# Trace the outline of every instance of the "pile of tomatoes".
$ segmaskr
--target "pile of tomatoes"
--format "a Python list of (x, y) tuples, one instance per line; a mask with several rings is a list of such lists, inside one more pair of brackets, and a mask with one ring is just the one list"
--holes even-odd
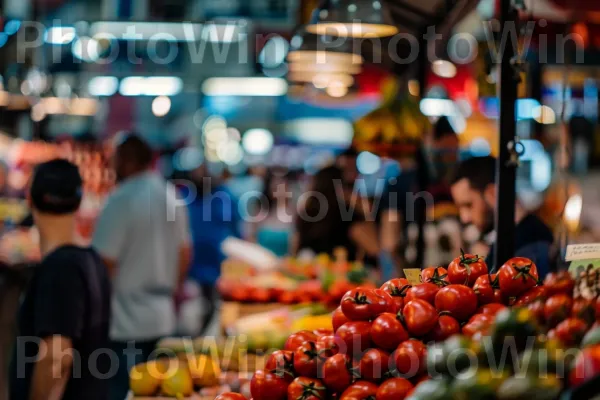
[[(600, 309), (594, 302), (572, 298), (574, 282), (568, 273), (550, 274), (542, 285), (535, 263), (519, 256), (508, 261), (494, 274), (489, 274), (487, 265), (479, 256), (462, 254), (446, 268), (432, 267), (424, 269), (421, 274), (421, 283), (413, 286), (404, 278), (391, 279), (378, 289), (359, 287), (346, 292), (332, 315), (333, 331), (303, 331), (291, 334), (283, 349), (270, 354), (264, 370), (256, 371), (251, 382), (252, 400), (391, 400), (436, 398), (433, 392), (428, 392), (428, 381), (434, 380), (428, 369), (428, 344), (448, 342), (453, 349), (466, 341), (472, 343), (498, 333), (518, 336), (521, 331), (511, 329), (511, 321), (520, 326), (524, 315), (549, 338), (568, 347), (578, 345), (600, 315)], [(226, 394), (218, 400), (243, 399), (240, 395)], [(513, 310), (525, 310), (517, 316), (505, 317)], [(508, 322), (496, 323), (497, 315), (503, 315)], [(589, 369), (588, 358), (581, 362)], [(596, 344), (600, 345), (600, 328)], [(452, 398), (443, 392), (441, 398)], [(600, 374), (600, 356), (597, 369)]]

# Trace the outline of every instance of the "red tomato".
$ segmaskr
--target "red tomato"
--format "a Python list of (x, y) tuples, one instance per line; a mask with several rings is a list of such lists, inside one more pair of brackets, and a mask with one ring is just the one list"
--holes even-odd
[(349, 387), (345, 390), (339, 398), (339, 400), (370, 400), (375, 397), (378, 389), (377, 385), (371, 382), (361, 380), (354, 383)]
[(335, 393), (341, 393), (349, 387), (354, 379), (354, 373), (353, 373), (351, 360), (346, 354), (337, 354), (326, 360), (323, 366), (322, 375), (323, 380), (328, 389)]
[(435, 308), (430, 304), (422, 300), (417, 299), (407, 303), (403, 309), (403, 316), (406, 327), (410, 334), (416, 336), (422, 336), (427, 334), (436, 326), (438, 319), (438, 314)]
[(494, 316), (499, 312), (507, 308), (504, 304), (498, 303), (492, 303), (484, 305), (476, 312), (479, 314), (486, 314)]
[(573, 300), (567, 295), (563, 294), (559, 294), (551, 297), (545, 302), (544, 307), (544, 317), (549, 327), (554, 327), (560, 322), (567, 318), (571, 315)]
[(306, 341), (316, 341), (317, 337), (313, 332), (305, 330), (291, 334), (288, 338), (284, 346), (284, 350), (296, 351), (295, 350)]
[(379, 315), (390, 310), (392, 303), (392, 299), (390, 295), (383, 290), (375, 289), (371, 289), (357, 288), (345, 294), (342, 299), (341, 304), (341, 309), (346, 317), (353, 321), (368, 321), (374, 319)]
[(343, 280), (338, 280), (333, 283), (329, 289), (329, 294), (335, 303), (339, 303), (344, 294), (353, 289), (353, 285), (347, 281)]
[(403, 325), (395, 314), (389, 313), (384, 313), (379, 316), (373, 321), (370, 333), (372, 342), (379, 347), (386, 350), (395, 350), (399, 344), (405, 340), (409, 339), (409, 335)]
[(596, 312), (595, 311), (596, 316), (596, 320), (600, 320), (600, 297), (598, 297), (595, 304), (595, 308)]
[(450, 264), (448, 268), (448, 277), (451, 284), (459, 284), (473, 286), (478, 277), (488, 273), (488, 268), (483, 258), (476, 255), (466, 254), (461, 249), (461, 256), (454, 259)]
[(339, 346), (341, 342), (341, 339), (333, 335), (329, 335), (325, 336), (322, 336), (317, 339), (316, 346), (317, 354), (320, 359), (326, 359), (331, 357), (334, 355), (339, 353)]
[(529, 259), (521, 257), (516, 257), (507, 261), (498, 271), (499, 283), (503, 295), (510, 297), (515, 297), (520, 295), (538, 284), (539, 277), (536, 265)]
[(439, 316), (437, 324), (427, 336), (428, 340), (439, 342), (443, 341), (452, 336), (461, 332), (461, 328), (459, 322), (454, 318), (450, 316), (446, 315)]
[(442, 267), (429, 267), (424, 269), (421, 273), (421, 282), (426, 283), (433, 283), (439, 286), (444, 286), (451, 283), (450, 282), (448, 277), (448, 273), (446, 269)]
[(402, 400), (406, 398), (409, 392), (413, 389), (413, 385), (407, 380), (403, 378), (393, 378), (388, 380), (381, 384), (377, 392), (376, 396), (376, 400)]
[(285, 379), (279, 378), (274, 374), (261, 370), (257, 370), (254, 374), (251, 380), (250, 389), (253, 399), (254, 400), (283, 400), (287, 399), (287, 393), (288, 383)]
[(381, 290), (385, 291), (387, 293), (392, 297), (393, 303), (395, 306), (391, 312), (397, 313), (401, 311), (405, 303), (404, 297), (405, 297), (407, 291), (411, 286), (406, 278), (395, 278), (385, 283), (381, 286)]
[(347, 322), (351, 322), (350, 321), (344, 314), (341, 308), (342, 307), (337, 307), (333, 313), (332, 318), (333, 332), (337, 332), (338, 328)]
[(318, 373), (318, 355), (315, 341), (306, 341), (295, 350), (293, 359), (294, 369), (297, 375), (305, 377), (316, 377)]
[(595, 314), (596, 310), (593, 301), (581, 298), (574, 300), (572, 310), (572, 316), (580, 319), (586, 322), (588, 326), (592, 325), (595, 321)]
[(487, 333), (491, 327), (494, 321), (495, 317), (490, 315), (482, 314), (475, 314), (462, 328), (462, 332), (465, 336), (472, 337), (477, 333), (480, 332), (483, 334)]
[(561, 271), (554, 273), (549, 273), (544, 280), (544, 286), (546, 287), (548, 295), (551, 296), (557, 294), (565, 294), (571, 296), (573, 293), (575, 282), (571, 275), (568, 271)]
[(294, 378), (294, 352), (285, 350), (277, 350), (271, 354), (265, 365), (265, 370), (289, 381), (290, 383)]
[(568, 318), (557, 325), (555, 329), (555, 334), (557, 339), (561, 341), (565, 345), (570, 347), (574, 346), (578, 346), (586, 333), (587, 333), (588, 327), (587, 323), (585, 321), (575, 318)]
[(537, 323), (541, 326), (545, 325), (544, 305), (544, 301), (536, 301), (527, 305), (526, 307), (535, 317)]
[(255, 288), (252, 292), (252, 296), (251, 300), (258, 303), (266, 303), (270, 302), (271, 298), (271, 293), (269, 289), (259, 288)]
[(397, 370), (401, 374), (406, 377), (414, 377), (422, 373), (426, 370), (426, 362), (427, 350), (425, 345), (421, 341), (414, 339), (410, 339), (400, 344), (392, 356)]
[(224, 393), (216, 397), (215, 400), (247, 400), (246, 397), (239, 393), (235, 393), (229, 392), (228, 393)]
[(321, 400), (325, 398), (326, 394), (326, 388), (322, 381), (305, 377), (298, 377), (288, 386), (287, 395), (288, 400)]
[(313, 332), (317, 337), (328, 336), (333, 335), (334, 334), (333, 330), (324, 328), (320, 328), (313, 331)]
[(545, 301), (547, 298), (547, 289), (543, 286), (537, 286), (530, 289), (524, 293), (519, 296), (514, 304), (515, 307), (525, 306), (533, 302), (538, 300)]
[(478, 299), (478, 303), (481, 305), (498, 302), (502, 302), (501, 293), (499, 290), (499, 286), (497, 274), (493, 274), (489, 275), (486, 274), (478, 277), (474, 284), (473, 289), (476, 294)]
[(583, 349), (578, 355), (575, 360), (574, 366), (570, 373), (569, 379), (570, 385), (574, 387), (582, 384), (600, 374), (600, 345), (593, 346)]
[(297, 302), (297, 298), (295, 293), (293, 292), (287, 291), (289, 292), (284, 292), (279, 295), (278, 301), (279, 303), (289, 305), (298, 303)]
[(345, 348), (340, 348), (340, 352), (352, 356), (360, 354), (371, 347), (371, 339), (370, 335), (371, 323), (364, 321), (356, 321), (352, 322), (349, 322), (341, 326), (335, 334), (343, 341)]
[(443, 312), (447, 312), (459, 321), (466, 321), (474, 314), (477, 308), (477, 297), (474, 291), (469, 287), (461, 285), (450, 285), (441, 289), (436, 296), (435, 301), (435, 306), (438, 311)]
[(371, 349), (366, 351), (360, 359), (359, 366), (360, 375), (362, 379), (373, 382), (378, 382), (383, 379), (388, 372), (390, 365), (389, 354), (379, 349)]
[(435, 297), (440, 288), (439, 286), (433, 283), (422, 283), (412, 287), (406, 292), (405, 302), (408, 302), (412, 300), (419, 299), (423, 300), (433, 305), (434, 305)]

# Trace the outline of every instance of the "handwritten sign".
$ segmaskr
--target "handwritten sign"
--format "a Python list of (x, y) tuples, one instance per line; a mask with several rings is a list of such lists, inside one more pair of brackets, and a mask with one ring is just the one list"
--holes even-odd
[(569, 245), (567, 248), (566, 257), (566, 261), (572, 261), (587, 260), (600, 259), (600, 242), (595, 244), (587, 244)]
[(406, 278), (412, 286), (413, 285), (417, 285), (421, 283), (421, 269), (416, 268), (413, 268), (409, 269), (405, 269), (403, 270)]

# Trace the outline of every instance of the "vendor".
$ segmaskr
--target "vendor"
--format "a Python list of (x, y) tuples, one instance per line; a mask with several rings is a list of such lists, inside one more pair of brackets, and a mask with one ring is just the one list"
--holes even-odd
[[(472, 158), (460, 163), (456, 170), (451, 189), (452, 196), (459, 210), (462, 223), (475, 225), (484, 236), (489, 236), (494, 228), (494, 219), (497, 197), (495, 181), (495, 174), (496, 160), (493, 156)], [(518, 201), (515, 206), (516, 223), (515, 232), (515, 255), (529, 258), (536, 263), (541, 279), (550, 271), (550, 249), (553, 242), (553, 232), (536, 215), (529, 214)], [(493, 262), (494, 252), (494, 244), (492, 244), (486, 261), (491, 266)]]

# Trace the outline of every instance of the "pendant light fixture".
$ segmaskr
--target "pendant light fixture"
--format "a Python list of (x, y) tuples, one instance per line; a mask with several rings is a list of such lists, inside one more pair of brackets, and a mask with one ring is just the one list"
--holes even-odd
[(343, 37), (365, 38), (372, 37), (383, 37), (395, 35), (399, 31), (392, 18), (383, 0), (326, 0), (322, 6), (314, 11), (312, 19), (305, 29), (310, 33)]
[(361, 68), (363, 61), (363, 57), (359, 54), (354, 53), (354, 42), (350, 39), (320, 35), (308, 33), (305, 29), (301, 29), (291, 40), (291, 47), (287, 59), (290, 64), (295, 64), (334, 65), (341, 67), (347, 67), (351, 69)]

